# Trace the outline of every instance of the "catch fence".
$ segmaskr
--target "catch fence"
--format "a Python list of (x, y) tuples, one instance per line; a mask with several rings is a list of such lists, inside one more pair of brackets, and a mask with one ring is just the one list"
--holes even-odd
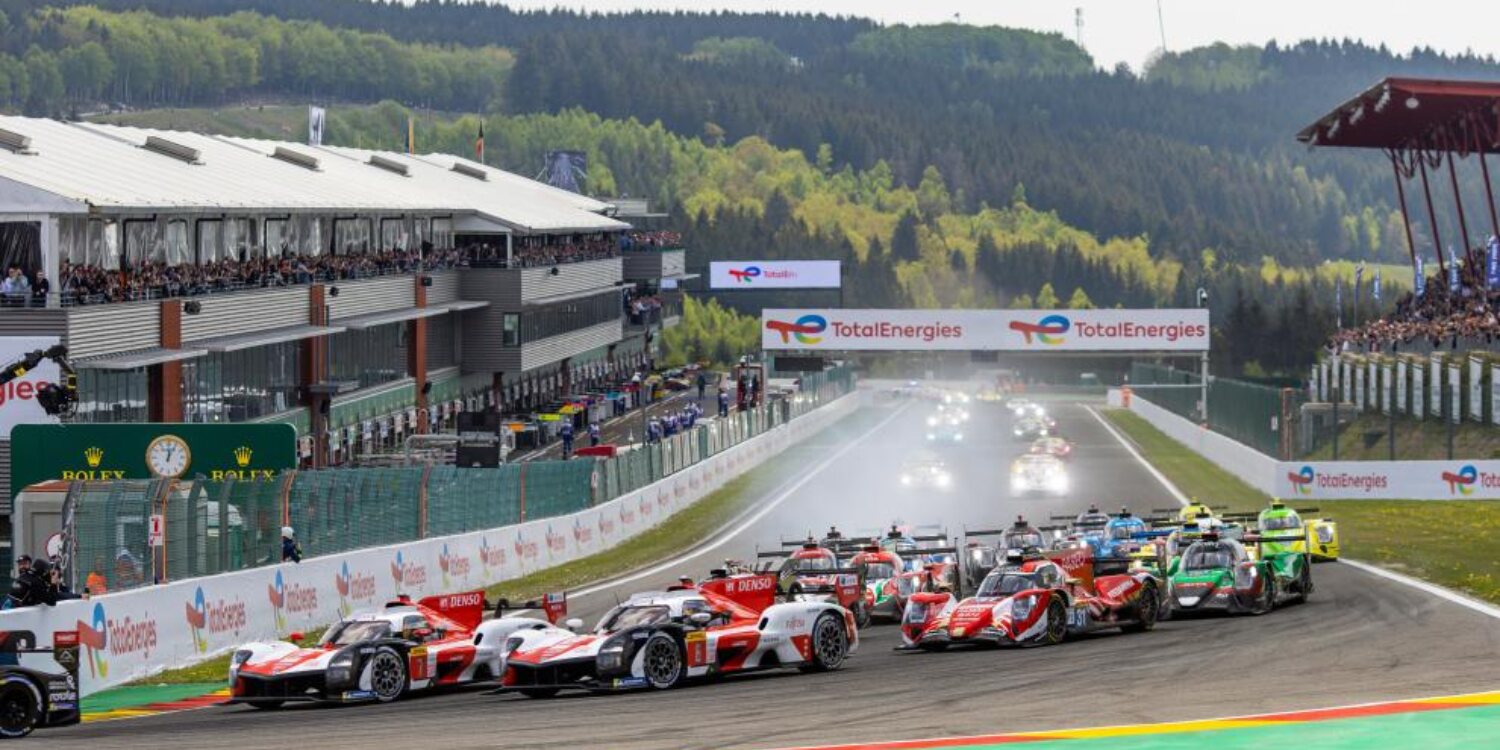
[[(1271, 456), (1285, 457), (1289, 444), (1284, 440), (1283, 433), (1290, 435), (1289, 415), (1295, 415), (1303, 397), (1300, 390), (1281, 388), (1221, 377), (1210, 377), (1208, 391), (1208, 427), (1213, 430)], [(1143, 398), (1182, 417), (1201, 423), (1201, 374), (1152, 363), (1134, 362), (1131, 368), (1130, 387), (1134, 396)]]

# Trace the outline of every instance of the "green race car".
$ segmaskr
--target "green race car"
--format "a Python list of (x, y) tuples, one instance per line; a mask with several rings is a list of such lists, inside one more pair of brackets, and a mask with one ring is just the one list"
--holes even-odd
[(1312, 592), (1311, 560), (1305, 552), (1280, 551), (1252, 536), (1243, 541), (1225, 538), (1211, 532), (1203, 535), (1188, 547), (1174, 564), (1170, 579), (1172, 611), (1176, 613), (1211, 611), (1263, 614), (1284, 603), (1305, 601)]

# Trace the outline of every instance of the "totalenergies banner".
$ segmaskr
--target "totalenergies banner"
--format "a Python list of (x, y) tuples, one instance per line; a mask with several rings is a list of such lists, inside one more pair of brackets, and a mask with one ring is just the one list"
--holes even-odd
[(739, 262), (727, 261), (710, 263), (710, 285), (711, 289), (734, 290), (780, 289), (838, 289), (841, 285), (841, 266), (839, 261), (747, 261)]
[(1048, 351), (1206, 351), (1209, 347), (1209, 317), (1207, 309), (1069, 310), (906, 310), (848, 309), (765, 309), (762, 314), (762, 349), (773, 350), (887, 351), (934, 350)]
[[(0, 614), (0, 631), (30, 630), (47, 644), (55, 631), (78, 630), (82, 647), (81, 692), (86, 695), (172, 667), (184, 666), (252, 641), (273, 639), (327, 625), (355, 612), (374, 608), (402, 593), (417, 597), (475, 590), (605, 550), (648, 529), (858, 408), (858, 396), (841, 398), (784, 426), (746, 441), (642, 489), (578, 513), (489, 530), (430, 539), (160, 585), (61, 604), (8, 610)], [(54, 668), (48, 657), (38, 656), (37, 668)]]
[(1500, 460), (1455, 461), (1404, 461), (1282, 462), (1278, 465), (1277, 496), (1294, 499), (1500, 499)]

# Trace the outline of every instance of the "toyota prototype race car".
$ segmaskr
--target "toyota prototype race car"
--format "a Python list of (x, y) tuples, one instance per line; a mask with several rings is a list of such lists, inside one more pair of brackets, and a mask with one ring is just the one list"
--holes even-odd
[(1243, 541), (1220, 538), (1210, 531), (1188, 547), (1175, 564), (1170, 580), (1173, 611), (1185, 613), (1209, 611), (1236, 613), (1265, 614), (1284, 602), (1304, 602), (1313, 590), (1310, 559), (1306, 553), (1274, 550), (1275, 542), (1266, 542), (1249, 535)]
[(1070, 488), (1070, 484), (1066, 466), (1062, 460), (1052, 455), (1027, 453), (1015, 459), (1011, 465), (1010, 488), (1012, 496), (1036, 493), (1058, 496), (1066, 495)]
[[(482, 621), (485, 605), (482, 591), (428, 597), (414, 603), (404, 596), (378, 610), (362, 613), (329, 627), (316, 647), (305, 648), (286, 641), (246, 644), (233, 653), (229, 667), (230, 701), (268, 710), (289, 701), (390, 702), (410, 691), (496, 679), (501, 673), (501, 647), (513, 624), (500, 620)], [(300, 640), (300, 634), (293, 633), (292, 641)]]
[(1008, 550), (1005, 561), (986, 576), (973, 597), (961, 599), (949, 592), (913, 594), (901, 623), (903, 649), (942, 650), (953, 644), (1016, 645), (1047, 645), (1059, 643), (1068, 637), (1114, 627), (1128, 633), (1153, 629), (1161, 611), (1160, 582), (1151, 572), (1137, 569), (1126, 573), (1095, 576), (1095, 561), (1088, 547), (1060, 551)]
[(776, 603), (778, 577), (773, 572), (731, 576), (721, 570), (697, 587), (685, 585), (664, 591), (636, 594), (604, 615), (593, 633), (580, 634), (530, 618), (501, 618), (510, 635), (503, 641), (504, 669), (500, 691), (515, 690), (534, 698), (550, 697), (565, 689), (608, 691), (640, 688), (669, 689), (691, 679), (792, 666), (805, 671), (836, 671), (857, 648), (858, 636), (852, 612), (833, 603), (803, 601)]
[(798, 545), (790, 554), (784, 551), (757, 552), (758, 572), (776, 574), (775, 594), (784, 595), (787, 601), (803, 601), (832, 603), (851, 610), (858, 626), (864, 628), (870, 621), (870, 613), (866, 602), (865, 587), (861, 569), (854, 566), (841, 567), (841, 562), (852, 556), (859, 545), (846, 539), (833, 527), (823, 541), (815, 541), (810, 537), (802, 543), (782, 542), (783, 547)]
[(1050, 435), (1055, 423), (1050, 423), (1047, 417), (1026, 417), (1015, 422), (1012, 428), (1012, 434), (1016, 440), (1033, 441)]

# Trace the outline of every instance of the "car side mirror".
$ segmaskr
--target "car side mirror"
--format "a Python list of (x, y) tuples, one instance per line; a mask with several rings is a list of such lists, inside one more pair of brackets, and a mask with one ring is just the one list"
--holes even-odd
[(575, 633), (583, 629), (584, 623), (580, 618), (570, 618), (564, 621), (565, 628)]
[(708, 612), (696, 612), (688, 617), (689, 622), (699, 627), (706, 627), (713, 619), (713, 614)]
[(305, 638), (305, 633), (298, 631), (294, 631), (288, 635), (288, 641), (298, 644)]
[(416, 628), (411, 631), (412, 638), (415, 640), (424, 640), (433, 635), (435, 631), (429, 627), (419, 627), (421, 628)]

